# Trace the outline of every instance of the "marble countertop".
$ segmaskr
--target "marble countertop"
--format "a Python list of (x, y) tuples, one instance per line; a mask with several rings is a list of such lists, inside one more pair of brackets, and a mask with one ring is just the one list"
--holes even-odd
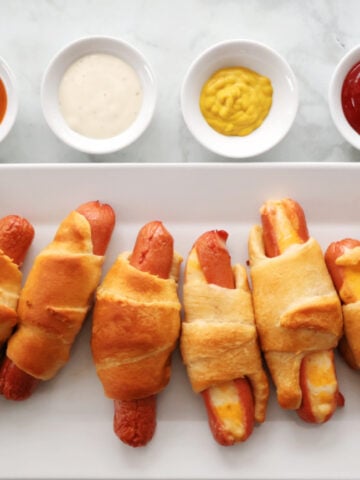
[[(9, 136), (0, 144), (0, 163), (161, 162), (208, 162), (231, 161), (205, 150), (189, 133), (181, 115), (179, 97), (181, 83), (192, 60), (205, 49), (217, 42), (230, 38), (250, 38), (268, 44), (286, 58), (298, 78), (300, 95), (299, 110), (293, 126), (283, 141), (269, 152), (252, 158), (251, 162), (306, 162), (310, 161), (353, 162), (360, 160), (360, 152), (351, 147), (339, 134), (331, 119), (327, 99), (327, 90), (333, 70), (343, 55), (359, 42), (360, 1), (353, 0), (148, 0), (0, 0), (0, 53), (17, 75), (20, 105), (17, 121)], [(40, 106), (40, 86), (43, 73), (53, 55), (66, 44), (80, 37), (96, 34), (117, 36), (133, 44), (148, 58), (158, 76), (159, 90), (157, 106), (153, 120), (145, 134), (132, 145), (120, 152), (101, 156), (92, 156), (75, 151), (58, 140), (45, 123)]]

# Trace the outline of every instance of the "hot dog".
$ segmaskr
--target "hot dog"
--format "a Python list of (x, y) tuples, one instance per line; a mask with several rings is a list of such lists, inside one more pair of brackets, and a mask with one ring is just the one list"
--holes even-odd
[[(250, 384), (246, 378), (240, 378), (207, 389), (202, 393), (208, 413), (209, 424), (215, 439), (219, 444), (226, 446), (245, 440), (251, 435), (254, 425), (254, 403)], [(231, 265), (231, 259), (225, 245), (228, 235), (224, 230), (206, 232), (196, 241), (195, 246), (201, 268), (208, 283), (217, 285), (224, 288), (235, 289), (234, 277)]]
[(121, 254), (110, 269), (98, 291), (93, 318), (92, 349), (98, 375), (103, 385), (105, 394), (114, 401), (114, 431), (121, 441), (133, 447), (145, 446), (152, 439), (156, 425), (156, 396), (169, 382), (171, 353), (175, 347), (180, 328), (180, 304), (177, 297), (176, 282), (178, 277), (181, 258), (174, 253), (173, 238), (160, 221), (155, 221), (147, 224), (139, 231), (133, 251)]
[[(131, 265), (140, 270), (165, 279), (169, 278), (172, 266), (173, 256), (173, 238), (160, 221), (154, 221), (147, 224), (139, 231), (134, 248), (129, 260)], [(117, 436), (125, 443), (133, 447), (144, 446), (151, 440), (154, 434), (156, 426), (156, 394), (151, 396), (139, 399), (126, 401), (116, 400), (114, 402), (115, 409), (114, 420), (114, 430)]]
[(26, 219), (16, 215), (9, 215), (0, 219), (0, 286), (1, 290), (0, 313), (0, 346), (1, 348), (11, 334), (13, 329), (17, 322), (16, 310), (22, 281), (22, 275), (20, 268), (30, 247), (34, 237), (34, 228)]
[(28, 251), (32, 243), (35, 234), (34, 229), (27, 219), (24, 218), (17, 215), (9, 215), (0, 219), (0, 249), (4, 255), (8, 256), (17, 266), (21, 267)]
[[(209, 425), (215, 440), (220, 444), (226, 446), (245, 441), (252, 433), (255, 420), (264, 422), (268, 391), (268, 385), (266, 376), (262, 369), (259, 349), (257, 344), (250, 293), (244, 268), (231, 266), (231, 259), (226, 246), (227, 232), (220, 230), (211, 230), (198, 237), (188, 257), (185, 274), (184, 297), (185, 320), (181, 342), (182, 353), (194, 391), (201, 392), (207, 409)], [(222, 350), (227, 351), (228, 359)]]
[(360, 241), (352, 238), (346, 238), (339, 241), (333, 242), (329, 245), (325, 253), (325, 260), (329, 271), (343, 304), (342, 306), (344, 319), (344, 335), (341, 339), (339, 345), (340, 353), (351, 368), (358, 370), (360, 369)]
[[(301, 353), (300, 343), (305, 342), (300, 329), (298, 353), (294, 352), (294, 368), (291, 375), (295, 375), (296, 369), (295, 364), (301, 361), (299, 380), (301, 395), (296, 393), (296, 387), (293, 391), (293, 398), (290, 392), (286, 393), (285, 381), (286, 375), (279, 379), (280, 389), (284, 387), (284, 392), (279, 395), (279, 402), (285, 408), (294, 408), (303, 420), (313, 423), (324, 423), (332, 416), (337, 407), (343, 405), (343, 397), (339, 392), (332, 349), (316, 348), (316, 344), (307, 346), (307, 351)], [(268, 201), (261, 207), (262, 235), (265, 255), (270, 258), (282, 256), (288, 251), (290, 256), (295, 245), (308, 245), (310, 239), (303, 210), (299, 204), (293, 200), (288, 198), (277, 201)], [(289, 335), (291, 331), (296, 332), (295, 328), (303, 327), (313, 329), (313, 332), (331, 330), (331, 323), (330, 318), (327, 327), (326, 312), (326, 307), (323, 314), (315, 305), (305, 308), (304, 312), (293, 314), (299, 324), (287, 327), (293, 330), (284, 331), (284, 335)], [(318, 326), (308, 323), (318, 310), (320, 314), (321, 322)], [(341, 329), (340, 316), (337, 312), (336, 318), (339, 324), (339, 328), (336, 336), (338, 340)], [(316, 285), (323, 281), (328, 284), (328, 280), (322, 271), (323, 278), (314, 281)], [(315, 254), (319, 260), (319, 269), (323, 269), (321, 252)], [(294, 281), (299, 282), (301, 273), (293, 271)], [(310, 278), (315, 278), (310, 268), (305, 274)], [(312, 289), (306, 287), (306, 276), (304, 280), (305, 288), (311, 295)], [(331, 307), (336, 314), (338, 309), (334, 302)], [(273, 273), (275, 281), (279, 281), (274, 268)], [(286, 346), (282, 344), (281, 348), (287, 355)], [(334, 297), (327, 285), (328, 295)], [(297, 348), (288, 346), (290, 352)], [(301, 404), (297, 406), (298, 398), (301, 398)], [(304, 265), (306, 259), (299, 262)], [(289, 336), (289, 346), (292, 341)], [(278, 374), (273, 371), (273, 376)], [(288, 361), (284, 358), (284, 364)]]
[(68, 360), (71, 346), (89, 310), (93, 293), (100, 279), (103, 258), (112, 234), (115, 222), (115, 214), (110, 206), (93, 200), (80, 206), (63, 221), (50, 245), (41, 252), (36, 259), (20, 296), (18, 309), (19, 321), (18, 328), (9, 341), (5, 358), (0, 371), (0, 382), (2, 393), (8, 400), (24, 400), (30, 397), (40, 381), (51, 379)]

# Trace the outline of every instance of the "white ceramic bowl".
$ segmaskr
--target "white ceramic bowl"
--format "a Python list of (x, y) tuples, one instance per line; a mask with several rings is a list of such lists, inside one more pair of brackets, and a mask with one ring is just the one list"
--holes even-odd
[(17, 116), (18, 110), (18, 102), (17, 85), (16, 78), (14, 74), (5, 60), (0, 57), (0, 77), (4, 85), (6, 91), (7, 99), (7, 107), (2, 121), (0, 124), (0, 142), (5, 139), (8, 134), (12, 128), (15, 122)]
[[(211, 151), (226, 157), (237, 158), (251, 157), (263, 153), (276, 145), (287, 134), (296, 116), (298, 105), (298, 87), (296, 77), (288, 64), (277, 52), (265, 45), (255, 41), (236, 39), (224, 41), (213, 46), (201, 54), (191, 65), (185, 76), (181, 90), (181, 106), (184, 119), (187, 126), (197, 140)], [(210, 127), (202, 115), (199, 105), (200, 94), (204, 84), (215, 71), (222, 68), (237, 66), (246, 67), (270, 79), (273, 87), (273, 102), (268, 115), (261, 126), (248, 135), (243, 137), (222, 135)]]
[[(125, 41), (115, 38), (103, 36), (81, 38), (68, 45), (55, 55), (44, 73), (41, 88), (41, 102), (44, 116), (48, 124), (54, 133), (68, 145), (80, 151), (91, 154), (105, 154), (117, 151), (133, 143), (147, 128), (153, 116), (157, 94), (157, 85), (154, 73), (150, 65), (141, 53)], [(104, 139), (97, 139), (86, 137), (72, 130), (66, 122), (60, 110), (58, 98), (59, 85), (65, 72), (71, 64), (83, 56), (95, 53), (104, 53), (116, 56), (120, 58), (134, 69), (138, 75), (142, 86), (143, 98), (141, 109), (134, 122), (123, 132), (113, 137)]]
[(342, 87), (346, 76), (349, 71), (356, 63), (360, 62), (360, 44), (349, 51), (341, 60), (336, 67), (330, 80), (328, 97), (330, 112), (335, 125), (342, 136), (355, 148), (360, 149), (360, 134), (353, 129), (348, 122), (344, 114), (342, 106), (341, 97)]

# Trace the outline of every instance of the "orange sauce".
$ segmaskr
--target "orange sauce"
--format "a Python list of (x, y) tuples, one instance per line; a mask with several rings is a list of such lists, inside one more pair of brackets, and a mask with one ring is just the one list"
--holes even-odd
[(7, 107), (7, 96), (5, 87), (3, 82), (0, 77), (0, 123), (1, 123), (4, 117)]

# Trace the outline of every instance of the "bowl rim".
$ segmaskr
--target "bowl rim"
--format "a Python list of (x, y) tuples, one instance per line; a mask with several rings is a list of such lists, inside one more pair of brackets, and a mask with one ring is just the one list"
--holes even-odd
[(329, 84), (328, 91), (328, 103), (331, 116), (334, 123), (340, 134), (355, 148), (360, 149), (360, 136), (350, 125), (347, 120), (343, 111), (341, 99), (341, 94), (343, 83), (347, 74), (354, 65), (360, 61), (360, 44), (357, 44), (345, 53), (334, 68)]
[[(185, 74), (181, 87), (180, 93), (183, 118), (189, 130), (199, 143), (212, 152), (225, 157), (241, 159), (254, 157), (268, 151), (278, 144), (287, 134), (291, 128), (295, 120), (298, 111), (299, 101), (299, 90), (298, 81), (295, 73), (285, 58), (273, 48), (266, 44), (257, 40), (246, 38), (232, 38), (225, 39), (211, 45), (198, 54), (190, 64)], [(184, 107), (186, 102), (186, 95), (191, 78), (201, 62), (215, 54), (217, 50), (226, 47), (233, 47), (237, 45), (241, 47), (249, 47), (262, 51), (276, 59), (281, 64), (292, 84), (292, 98), (291, 113), (288, 118), (287, 126), (282, 130), (281, 135), (277, 136), (273, 141), (266, 145), (260, 146), (255, 150), (251, 152), (233, 152), (225, 151), (221, 148), (217, 148), (201, 136), (194, 127)], [(230, 141), (231, 137), (222, 136), (225, 142)], [(239, 138), (246, 139), (246, 137), (236, 137)]]
[[(116, 152), (130, 145), (141, 136), (152, 120), (155, 110), (157, 98), (157, 78), (151, 65), (140, 50), (127, 41), (118, 37), (106, 35), (91, 35), (81, 37), (67, 43), (53, 55), (43, 73), (40, 88), (40, 98), (43, 115), (49, 127), (57, 137), (70, 147), (87, 154), (107, 154)], [(142, 107), (136, 119), (127, 129), (116, 136), (104, 139), (96, 139), (79, 134), (70, 128), (56, 105), (57, 101), (49, 96), (49, 91), (54, 85), (51, 76), (55, 76), (58, 83), (68, 67), (80, 57), (93, 53), (109, 53), (117, 56), (130, 64), (140, 78), (144, 94)], [(61, 128), (57, 125), (57, 121), (61, 121)], [(121, 56), (121, 50), (127, 54)], [(56, 117), (52, 109), (56, 110)]]
[(0, 56), (0, 77), (3, 81), (6, 92), (7, 98), (7, 106), (4, 117), (0, 125), (0, 142), (2, 142), (8, 135), (12, 129), (15, 123), (18, 114), (19, 106), (18, 88), (17, 81), (15, 74), (10, 66), (4, 58)]

